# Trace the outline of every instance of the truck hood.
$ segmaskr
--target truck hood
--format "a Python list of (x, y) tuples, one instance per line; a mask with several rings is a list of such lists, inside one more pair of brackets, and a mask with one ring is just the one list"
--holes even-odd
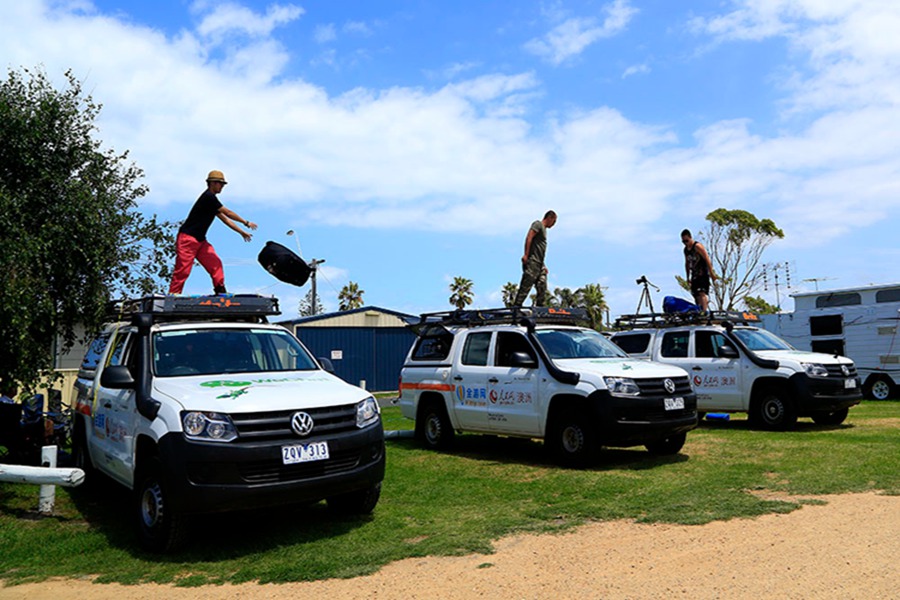
[(153, 385), (153, 393), (167, 396), (187, 410), (199, 410), (232, 414), (336, 406), (356, 403), (371, 395), (359, 387), (353, 386), (324, 371), (284, 372), (155, 378)]
[(640, 359), (620, 358), (606, 358), (604, 359), (558, 359), (553, 362), (561, 369), (580, 373), (583, 379), (591, 377), (602, 380), (603, 377), (611, 376), (638, 379), (668, 377), (688, 377), (687, 373), (679, 367)]
[(766, 350), (762, 351), (756, 351), (755, 354), (763, 358), (776, 360), (780, 362), (814, 363), (826, 365), (846, 364), (848, 366), (853, 364), (851, 359), (844, 357), (835, 357), (834, 355), (796, 350)]

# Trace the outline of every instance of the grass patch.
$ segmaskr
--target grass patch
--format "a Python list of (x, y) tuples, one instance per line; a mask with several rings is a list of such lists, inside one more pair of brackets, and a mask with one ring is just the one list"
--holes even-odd
[[(128, 584), (155, 582), (186, 586), (254, 581), (283, 582), (354, 576), (369, 573), (390, 562), (409, 557), (491, 552), (492, 540), (511, 533), (560, 531), (590, 520), (633, 519), (638, 521), (692, 524), (795, 510), (807, 500), (786, 497), (879, 490), (900, 495), (900, 473), (895, 464), (900, 451), (900, 402), (866, 402), (852, 410), (845, 425), (824, 428), (802, 419), (796, 432), (751, 431), (743, 419), (705, 424), (691, 434), (680, 456), (656, 458), (642, 449), (606, 450), (592, 468), (581, 470), (562, 469), (549, 462), (539, 442), (469, 435), (459, 436), (454, 450), (444, 453), (423, 451), (409, 438), (388, 441), (388, 470), (380, 503), (372, 517), (344, 519), (331, 516), (324, 504), (251, 512), (195, 517), (193, 544), (180, 554), (162, 557), (145, 554), (136, 546), (129, 517), (129, 494), (115, 484), (101, 480), (86, 490), (57, 488), (57, 513), (50, 518), (37, 517), (38, 486), (0, 485), (0, 578), (11, 584), (54, 577), (96, 577), (98, 581)], [(411, 429), (412, 422), (402, 418), (398, 407), (384, 408), (385, 429)]]

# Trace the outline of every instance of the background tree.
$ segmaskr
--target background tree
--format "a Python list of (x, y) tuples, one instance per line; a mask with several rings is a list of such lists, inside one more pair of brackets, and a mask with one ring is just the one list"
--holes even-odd
[(316, 311), (313, 311), (312, 307), (313, 291), (310, 289), (299, 303), (299, 309), (300, 316), (313, 316), (326, 313), (326, 310), (318, 293), (315, 296)]
[(357, 309), (363, 306), (363, 298), (364, 290), (360, 290), (357, 283), (350, 281), (341, 290), (338, 295), (339, 305), (339, 311), (345, 311)]
[[(719, 279), (711, 283), (711, 300), (718, 310), (734, 310), (737, 302), (757, 291), (762, 282), (762, 254), (771, 243), (785, 235), (771, 219), (760, 219), (748, 211), (719, 208), (709, 213), (706, 218), (709, 223), (708, 227), (699, 233), (697, 238), (706, 248)], [(675, 276), (680, 285), (689, 290), (691, 285), (682, 277)]]
[(745, 305), (749, 311), (758, 314), (777, 314), (781, 310), (779, 306), (773, 305), (769, 303), (761, 297), (757, 296), (745, 296), (743, 300)]
[(10, 71), (0, 85), (0, 311), (0, 379), (17, 381), (28, 389), (54, 366), (54, 341), (59, 338), (61, 351), (72, 347), (79, 324), (94, 332), (103, 321), (106, 303), (112, 296), (137, 295), (161, 289), (169, 277), (174, 255), (174, 225), (140, 214), (137, 201), (149, 190), (138, 182), (144, 173), (127, 159), (128, 154), (102, 148), (102, 142), (94, 137), (101, 106), (85, 93), (71, 72), (66, 73), (67, 87), (56, 91), (43, 71)]
[(577, 292), (579, 299), (579, 306), (584, 308), (588, 313), (591, 328), (598, 330), (602, 329), (603, 323), (603, 315), (607, 308), (603, 288), (598, 284), (591, 283), (579, 288)]
[(449, 299), (450, 304), (455, 305), (458, 309), (462, 309), (473, 302), (473, 292), (472, 294), (473, 283), (471, 280), (461, 277), (455, 277), (449, 288), (451, 292)]
[(562, 308), (573, 308), (581, 306), (581, 299), (578, 291), (574, 291), (569, 288), (560, 288), (558, 287), (554, 289), (552, 296), (553, 300), (547, 305)]
[(511, 282), (507, 282), (503, 287), (501, 291), (502, 299), (504, 306), (508, 308), (513, 306), (513, 302), (517, 293), (518, 289), (518, 284)]

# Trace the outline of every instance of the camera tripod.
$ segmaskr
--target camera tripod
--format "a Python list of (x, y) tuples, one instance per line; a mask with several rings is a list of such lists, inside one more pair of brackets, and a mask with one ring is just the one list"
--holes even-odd
[(642, 292), (635, 313), (637, 315), (641, 314), (641, 309), (645, 302), (649, 310), (649, 314), (653, 315), (654, 311), (651, 294), (648, 288), (653, 287), (658, 293), (661, 289), (645, 278), (647, 277), (642, 275), (639, 279), (636, 280), (636, 284), (643, 285)]

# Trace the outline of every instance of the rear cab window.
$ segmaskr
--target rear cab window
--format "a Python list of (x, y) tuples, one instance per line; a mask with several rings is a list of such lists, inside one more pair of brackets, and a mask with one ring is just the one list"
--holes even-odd
[(628, 354), (642, 354), (647, 352), (649, 347), (651, 337), (651, 333), (638, 333), (636, 334), (631, 334), (615, 335), (612, 340), (617, 345)]
[(449, 355), (453, 341), (453, 333), (441, 326), (433, 326), (426, 328), (421, 332), (412, 352), (411, 359), (415, 361), (436, 361), (445, 360)]

